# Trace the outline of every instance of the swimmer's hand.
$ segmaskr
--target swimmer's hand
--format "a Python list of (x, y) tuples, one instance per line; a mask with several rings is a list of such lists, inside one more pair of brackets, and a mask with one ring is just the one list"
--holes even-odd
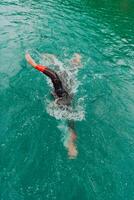
[(71, 60), (72, 64), (75, 65), (80, 65), (81, 63), (81, 55), (77, 53), (76, 52)]
[(26, 53), (25, 57), (28, 63), (34, 67), (35, 69), (37, 65), (37, 64), (34, 60), (30, 55), (29, 53)]

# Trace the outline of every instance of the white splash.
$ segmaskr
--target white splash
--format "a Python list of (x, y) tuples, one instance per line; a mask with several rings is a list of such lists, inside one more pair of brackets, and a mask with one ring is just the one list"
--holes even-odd
[(49, 114), (57, 119), (64, 119), (71, 120), (80, 121), (84, 119), (85, 119), (85, 110), (84, 110), (82, 105), (78, 104), (77, 104), (74, 109), (72, 106), (61, 105), (63, 106), (57, 104), (53, 101), (54, 102), (50, 101), (47, 105), (47, 111)]

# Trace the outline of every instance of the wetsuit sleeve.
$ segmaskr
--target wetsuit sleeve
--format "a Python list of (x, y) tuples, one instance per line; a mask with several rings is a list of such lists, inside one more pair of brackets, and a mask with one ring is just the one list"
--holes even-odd
[(36, 67), (35, 68), (40, 71), (42, 72), (48, 67), (40, 65), (36, 65)]
[(37, 65), (36, 68), (36, 69), (40, 71), (49, 77), (53, 80), (53, 79), (57, 78), (57, 77), (56, 73), (49, 68), (45, 66), (41, 65)]
[(55, 92), (58, 97), (62, 97), (64, 95), (62, 94), (67, 94), (67, 93), (63, 87), (62, 83), (59, 77), (56, 72), (55, 72), (49, 68), (45, 66), (40, 65), (36, 65), (36, 66), (35, 68), (43, 73), (50, 78), (53, 84), (55, 91)]

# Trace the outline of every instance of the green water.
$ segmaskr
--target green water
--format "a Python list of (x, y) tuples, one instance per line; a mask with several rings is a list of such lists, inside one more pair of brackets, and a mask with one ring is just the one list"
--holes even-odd
[[(134, 0), (75, 0), (64, 1), (58, 0), (1, 0), (0, 5), (0, 104), (0, 119), (0, 200), (115, 200), (134, 200)], [(80, 121), (76, 121), (78, 157), (74, 160), (68, 159), (67, 153), (62, 140), (63, 134), (58, 127), (62, 120), (58, 120), (48, 114), (45, 107), (46, 96), (49, 92), (49, 88), (44, 77), (38, 72), (28, 66), (24, 58), (24, 54), (29, 49), (35, 49), (41, 53), (46, 52), (55, 54), (64, 64), (64, 60), (71, 57), (74, 52), (79, 52), (82, 56), (83, 69), (79, 72), (78, 76), (80, 84), (75, 100), (77, 103), (77, 98), (83, 97), (84, 101), (83, 109), (85, 110), (85, 120)]]

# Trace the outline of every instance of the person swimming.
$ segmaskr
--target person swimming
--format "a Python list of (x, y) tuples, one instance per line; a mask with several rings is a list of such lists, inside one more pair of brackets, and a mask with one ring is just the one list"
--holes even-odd
[[(54, 71), (48, 67), (38, 64), (35, 61), (30, 55), (29, 53), (26, 53), (25, 57), (28, 63), (36, 69), (44, 74), (50, 78), (52, 82), (54, 90), (54, 92), (52, 93), (55, 100), (56, 104), (61, 105), (69, 106), (71, 104), (72, 96), (67, 90), (58, 74)], [(68, 119), (68, 128), (70, 137), (69, 137), (67, 146), (68, 150), (68, 155), (69, 153), (70, 158), (72, 158), (76, 157), (78, 153), (76, 147), (74, 143), (76, 139), (76, 134), (74, 130), (74, 121), (71, 120), (70, 122)], [(74, 66), (78, 67), (78, 65), (80, 62), (80, 58), (81, 58), (79, 54), (75, 54), (74, 58), (71, 61)], [(66, 74), (62, 74), (65, 75), (66, 77)]]
[(55, 72), (51, 69), (47, 67), (36, 63), (34, 59), (30, 56), (31, 55), (27, 53), (26, 55), (26, 59), (28, 63), (34, 67), (34, 68), (43, 73), (50, 78), (53, 84), (54, 90), (54, 91), (53, 95), (56, 101), (56, 103), (64, 105), (70, 105), (71, 99), (71, 97), (64, 87), (61, 80), (60, 79), (57, 73)]

